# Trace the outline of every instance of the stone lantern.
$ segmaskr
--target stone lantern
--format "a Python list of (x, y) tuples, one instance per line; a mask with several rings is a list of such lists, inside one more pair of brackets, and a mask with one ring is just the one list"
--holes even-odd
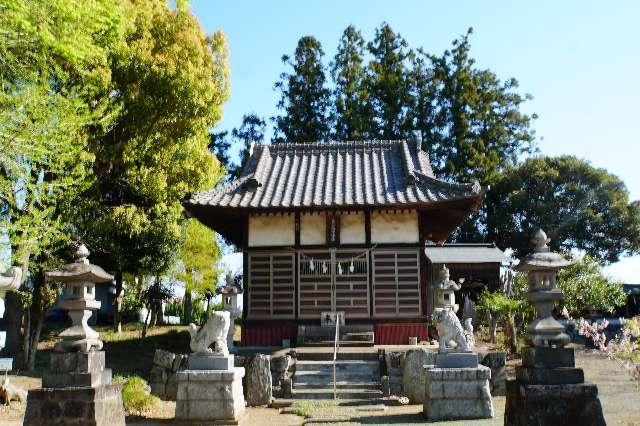
[(436, 284), (436, 299), (438, 308), (450, 309), (457, 313), (459, 305), (455, 303), (455, 292), (461, 289), (461, 285), (450, 279), (449, 270), (444, 263), (439, 271), (438, 280)]
[(95, 283), (110, 283), (114, 278), (98, 266), (90, 263), (88, 259), (89, 251), (81, 244), (75, 254), (76, 262), (64, 265), (61, 269), (44, 273), (48, 281), (63, 282), (65, 286), (62, 299), (59, 306), (68, 311), (72, 325), (61, 333), (62, 340), (55, 345), (50, 357), (49, 370), (43, 374), (42, 388), (29, 390), (24, 425), (58, 424), (87, 424), (117, 426), (125, 424), (124, 412), (121, 393), (121, 385), (113, 384), (111, 370), (105, 368), (105, 354), (102, 350), (103, 344), (97, 332), (86, 323), (93, 311), (99, 309), (101, 305), (95, 298)]
[(556, 279), (558, 271), (572, 263), (557, 253), (551, 252), (547, 244), (549, 240), (543, 230), (538, 230), (533, 239), (534, 247), (534, 252), (523, 258), (515, 271), (528, 273), (528, 280), (529, 290), (527, 294), (527, 300), (535, 307), (535, 319), (527, 327), (526, 342), (535, 347), (551, 346), (556, 347), (563, 347), (570, 342), (570, 338), (565, 332), (565, 327), (555, 319), (552, 314), (555, 303), (563, 299), (562, 292), (556, 288)]
[(235, 330), (234, 323), (235, 319), (240, 317), (241, 313), (241, 310), (238, 306), (238, 295), (242, 293), (242, 289), (235, 285), (231, 284), (226, 285), (218, 291), (222, 298), (223, 310), (230, 312), (230, 326), (227, 335), (227, 345), (230, 352), (234, 352), (234, 334)]
[(596, 385), (585, 383), (583, 369), (575, 367), (575, 356), (573, 348), (564, 348), (570, 341), (563, 325), (552, 316), (555, 303), (563, 298), (562, 292), (556, 287), (556, 279), (558, 271), (572, 263), (559, 254), (552, 252), (546, 244), (550, 241), (544, 231), (538, 230), (533, 239), (534, 251), (522, 259), (515, 270), (528, 273), (529, 290), (526, 297), (535, 308), (535, 318), (527, 327), (526, 341), (528, 345), (522, 349), (522, 365), (516, 368), (516, 380), (507, 380), (506, 388), (505, 425), (556, 424), (583, 426), (605, 425)]

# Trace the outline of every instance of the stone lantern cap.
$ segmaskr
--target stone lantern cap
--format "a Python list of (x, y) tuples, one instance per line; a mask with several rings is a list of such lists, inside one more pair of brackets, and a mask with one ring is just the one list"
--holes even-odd
[(219, 294), (225, 295), (242, 294), (243, 290), (237, 286), (233, 285), (226, 285), (218, 290)]
[(539, 229), (532, 240), (534, 247), (534, 251), (523, 258), (515, 269), (517, 271), (522, 272), (546, 270), (558, 270), (572, 264), (573, 263), (560, 254), (551, 251), (547, 244), (550, 240), (542, 229)]
[(110, 282), (114, 280), (114, 276), (108, 273), (100, 267), (89, 262), (88, 257), (90, 253), (84, 244), (81, 244), (75, 254), (76, 262), (64, 265), (61, 269), (45, 272), (45, 275), (48, 280), (63, 282), (67, 283), (80, 281), (97, 283)]

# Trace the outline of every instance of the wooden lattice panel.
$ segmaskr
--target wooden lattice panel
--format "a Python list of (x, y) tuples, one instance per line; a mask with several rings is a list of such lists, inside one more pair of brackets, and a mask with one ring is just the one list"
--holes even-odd
[(295, 314), (294, 302), (295, 286), (294, 282), (295, 274), (294, 254), (278, 253), (253, 253), (248, 255), (249, 260), (248, 289), (248, 318), (294, 318)]
[(299, 255), (299, 305), (298, 314), (300, 318), (306, 318), (319, 319), (322, 312), (331, 311), (345, 311), (345, 318), (364, 318), (369, 317), (368, 262), (368, 254), (360, 250), (352, 251), (342, 250), (303, 251)]
[(419, 254), (418, 249), (385, 249), (373, 251), (373, 304), (375, 317), (416, 317), (421, 315), (421, 302), (419, 268)]

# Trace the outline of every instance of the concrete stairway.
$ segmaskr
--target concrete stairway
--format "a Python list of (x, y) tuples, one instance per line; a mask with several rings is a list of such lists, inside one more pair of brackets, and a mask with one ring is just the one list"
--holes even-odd
[[(336, 378), (337, 398), (342, 399), (381, 399), (379, 362), (376, 354), (366, 353), (359, 354), (351, 353), (347, 358), (343, 357), (336, 362)], [(296, 369), (293, 379), (293, 399), (333, 399), (333, 369), (332, 354), (325, 353), (305, 354), (300, 353), (296, 365)]]

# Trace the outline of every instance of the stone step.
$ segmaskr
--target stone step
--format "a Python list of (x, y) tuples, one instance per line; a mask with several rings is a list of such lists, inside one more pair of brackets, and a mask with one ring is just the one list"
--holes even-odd
[(364, 342), (373, 343), (374, 341), (374, 332), (350, 332), (344, 334), (341, 338), (341, 345), (343, 339), (347, 341), (360, 341)]
[[(374, 345), (373, 341), (369, 342), (356, 340), (340, 340), (340, 347), (373, 347)], [(316, 342), (305, 342), (302, 347), (333, 347), (335, 341), (318, 341)]]
[[(337, 397), (340, 399), (351, 399), (355, 400), (370, 399), (381, 399), (383, 396), (381, 390), (373, 389), (349, 388), (341, 388), (337, 390)], [(333, 400), (334, 395), (332, 390), (334, 389), (326, 388), (324, 389), (293, 389), (292, 393), (293, 399), (326, 399)]]
[[(380, 381), (352, 380), (341, 380), (337, 377), (336, 384), (336, 388), (341, 389), (367, 389), (380, 390)], [(333, 389), (333, 383), (332, 378), (330, 380), (314, 381), (295, 381), (292, 388), (296, 390), (303, 389)]]
[[(340, 370), (336, 369), (336, 378), (343, 380), (360, 380), (364, 379), (379, 380), (379, 371), (366, 371)], [(333, 378), (333, 370), (322, 370), (318, 371), (310, 370), (302, 370), (295, 373), (294, 379), (298, 378), (306, 380), (323, 380), (327, 378)]]
[[(333, 350), (322, 352), (318, 352), (317, 349), (307, 349), (306, 352), (304, 348), (297, 351), (296, 354), (298, 361), (333, 361)], [(378, 352), (366, 352), (338, 352), (338, 361), (345, 361), (349, 360), (360, 361), (378, 361)]]
[[(379, 365), (378, 361), (345, 360), (338, 360), (336, 363), (336, 371), (343, 371), (347, 370), (354, 372), (379, 372)], [(296, 371), (333, 371), (333, 361), (315, 360), (308, 360), (300, 361), (300, 360), (296, 362)]]

